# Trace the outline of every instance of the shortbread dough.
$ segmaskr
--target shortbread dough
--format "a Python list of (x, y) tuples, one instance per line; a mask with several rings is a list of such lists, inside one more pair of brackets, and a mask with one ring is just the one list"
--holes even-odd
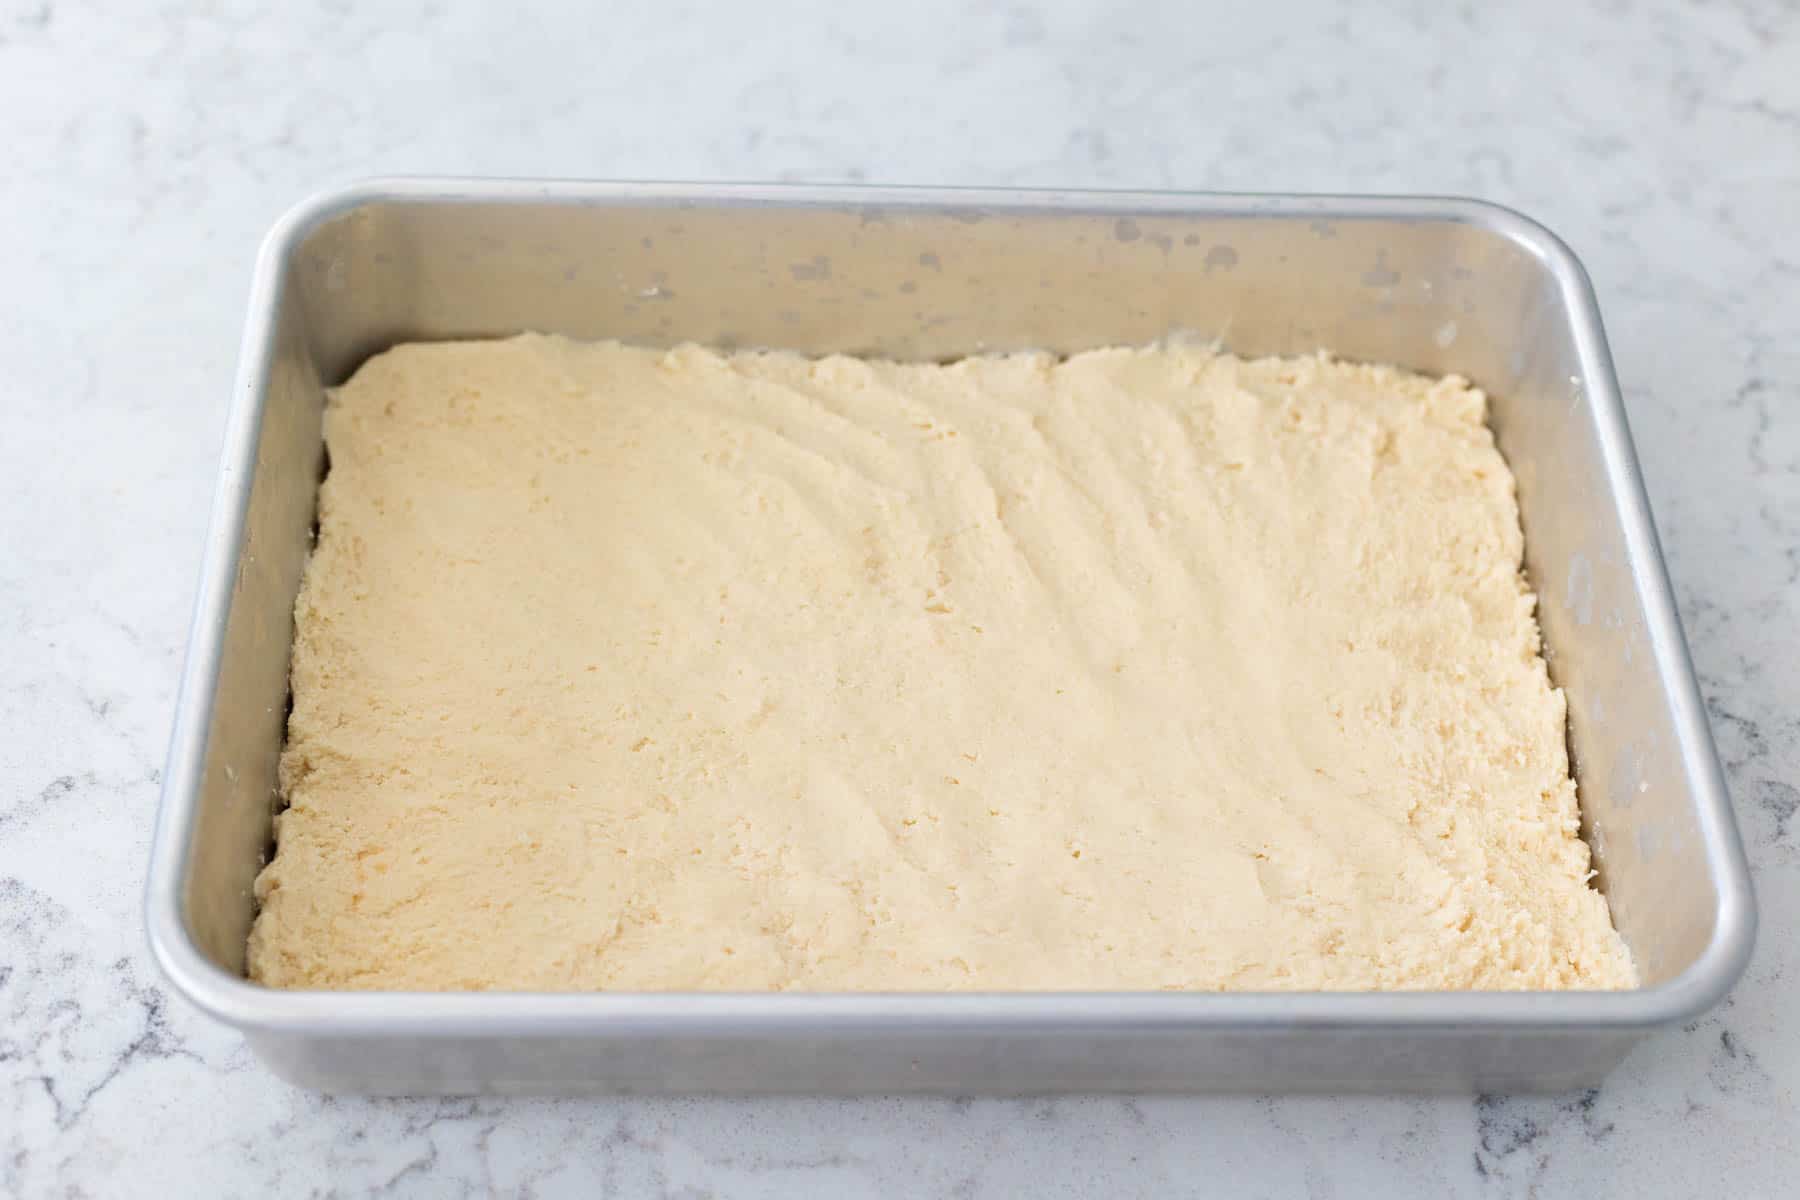
[(1511, 475), (1484, 424), (1484, 395), (1464, 381), (1316, 358), (1248, 360), (1189, 346), (979, 357), (942, 365), (594, 344), (530, 335), (500, 341), (400, 346), (371, 360), (330, 398), (319, 540), (300, 597), (276, 856), (259, 878), (249, 973), (274, 987), (377, 989), (1505, 989), (1633, 986), (1635, 971), (1591, 875), (1565, 749), (1565, 703), (1541, 660)]

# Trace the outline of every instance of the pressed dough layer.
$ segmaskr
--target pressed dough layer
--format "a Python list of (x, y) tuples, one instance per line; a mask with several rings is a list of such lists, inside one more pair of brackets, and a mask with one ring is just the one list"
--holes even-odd
[(1316, 358), (1247, 361), (1196, 347), (1017, 355), (930, 365), (582, 343), (530, 335), (503, 341), (401, 346), (372, 360), (330, 398), (319, 537), (299, 599), (277, 854), (258, 880), (250, 975), (282, 987), (468, 989), (1336, 989), (1629, 987), (1635, 972), (1591, 877), (1564, 746), (1565, 704), (1541, 661), (1511, 476), (1484, 424), (1484, 396), (1465, 382)]

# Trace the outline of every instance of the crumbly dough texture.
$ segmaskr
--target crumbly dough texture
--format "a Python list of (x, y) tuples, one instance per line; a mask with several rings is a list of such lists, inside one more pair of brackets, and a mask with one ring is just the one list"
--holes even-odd
[(392, 989), (1505, 989), (1633, 986), (1635, 971), (1590, 875), (1564, 743), (1565, 700), (1548, 680), (1522, 564), (1514, 481), (1484, 423), (1484, 396), (1465, 382), (1319, 358), (1244, 360), (1196, 346), (980, 357), (943, 365), (593, 344), (529, 335), (503, 341), (401, 346), (372, 360), (330, 398), (319, 538), (300, 594), (277, 854), (259, 878), (249, 973), (276, 987)]

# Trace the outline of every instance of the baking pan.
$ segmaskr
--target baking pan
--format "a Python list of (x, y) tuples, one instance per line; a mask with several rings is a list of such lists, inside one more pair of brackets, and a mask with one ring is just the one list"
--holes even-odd
[[(269, 235), (258, 263), (149, 874), (147, 921), (154, 952), (180, 993), (241, 1032), (280, 1076), (312, 1088), (377, 1093), (665, 1091), (1557, 1089), (1594, 1083), (1648, 1032), (1688, 1020), (1720, 999), (1746, 964), (1756, 918), (1745, 862), (1668, 587), (1592, 291), (1570, 250), (1544, 228), (1509, 210), (1471, 200), (412, 180), (363, 184), (300, 204)], [(743, 994), (346, 993), (266, 990), (243, 977), (253, 878), (270, 851), (294, 606), (324, 464), (322, 398), (368, 356), (400, 341), (505, 335), (523, 329), (662, 345), (684, 340), (931, 359), (1023, 347), (1067, 352), (1191, 332), (1248, 355), (1316, 351), (1468, 376), (1489, 390), (1498, 442), (1514, 468), (1552, 676), (1568, 692), (1574, 767), (1597, 872), (1646, 986), (1626, 992)]]

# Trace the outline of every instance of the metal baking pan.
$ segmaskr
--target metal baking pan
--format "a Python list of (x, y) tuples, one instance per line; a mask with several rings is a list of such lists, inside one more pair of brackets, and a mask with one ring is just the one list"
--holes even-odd
[[(258, 263), (148, 881), (148, 930), (155, 954), (181, 994), (233, 1026), (282, 1077), (314, 1088), (375, 1093), (666, 1091), (1557, 1089), (1594, 1083), (1646, 1033), (1687, 1020), (1721, 999), (1747, 962), (1755, 920), (1747, 868), (1668, 587), (1591, 287), (1572, 253), (1546, 229), (1511, 211), (1472, 200), (411, 180), (361, 185), (306, 201), (277, 224)], [(1552, 675), (1567, 690), (1576, 777), (1601, 884), (1647, 986), (1611, 993), (417, 994), (278, 992), (242, 977), (253, 879), (269, 851), (294, 604), (322, 473), (322, 395), (368, 356), (402, 340), (501, 335), (526, 329), (654, 344), (689, 341), (934, 359), (980, 351), (1143, 343), (1177, 330), (1217, 337), (1243, 355), (1315, 351), (1466, 375), (1490, 391), (1496, 435), (1515, 472)]]

